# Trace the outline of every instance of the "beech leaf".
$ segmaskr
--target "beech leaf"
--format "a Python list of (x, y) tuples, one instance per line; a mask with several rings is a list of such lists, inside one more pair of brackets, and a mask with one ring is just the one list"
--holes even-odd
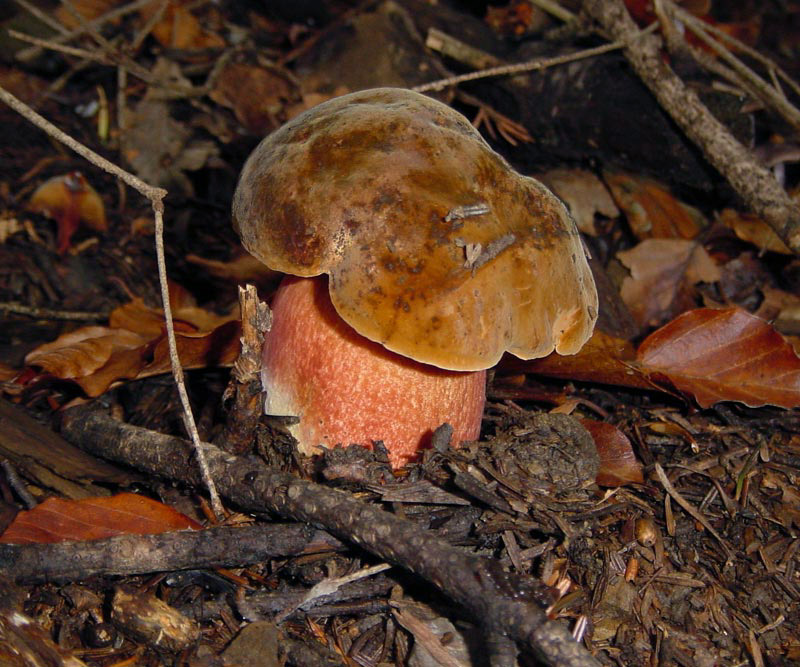
[(168, 506), (144, 496), (131, 493), (121, 493), (114, 496), (76, 500), (49, 498), (31, 510), (19, 512), (13, 521), (0, 538), (0, 542), (20, 544), (102, 539), (123, 534), (156, 534), (173, 530), (201, 529), (201, 524)]
[(684, 310), (685, 303), (691, 298), (691, 305), (695, 304), (690, 292), (694, 284), (700, 282), (717, 282), (721, 276), (720, 269), (702, 246), (693, 241), (681, 239), (648, 239), (629, 250), (617, 253), (618, 258), (630, 271), (631, 275), (623, 281), (621, 296), (639, 326), (657, 326)]
[(693, 239), (707, 226), (707, 222), (698, 210), (676, 199), (664, 185), (650, 179), (630, 174), (605, 172), (603, 177), (610, 190), (616, 203), (623, 211), (633, 232), (638, 239), (657, 238), (672, 238)]
[(708, 407), (720, 401), (737, 401), (752, 407), (772, 405), (788, 408), (800, 407), (800, 360), (789, 343), (768, 323), (740, 308), (700, 309), (688, 311), (652, 334), (639, 346), (638, 361), (655, 381), (654, 373), (659, 373), (678, 390), (692, 396), (701, 407)]
[(620, 430), (612, 424), (595, 420), (581, 419), (580, 421), (593, 437), (600, 460), (600, 467), (596, 477), (596, 483), (602, 486), (615, 487), (631, 483), (644, 484), (644, 479), (642, 466), (636, 458), (629, 438)]

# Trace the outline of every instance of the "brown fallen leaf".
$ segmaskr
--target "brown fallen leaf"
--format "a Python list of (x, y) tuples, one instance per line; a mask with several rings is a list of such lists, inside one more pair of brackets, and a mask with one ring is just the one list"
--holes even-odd
[(275, 288), (282, 277), (282, 273), (273, 270), (248, 253), (242, 251), (226, 262), (202, 257), (192, 254), (186, 256), (186, 261), (201, 267), (213, 276), (240, 284), (249, 283), (254, 284), (261, 289), (269, 287)]
[(126, 115), (126, 131), (120, 135), (120, 149), (124, 158), (139, 177), (150, 183), (164, 187), (176, 186), (189, 195), (193, 192), (193, 185), (185, 172), (199, 170), (215, 159), (220, 150), (213, 141), (196, 137), (192, 129), (185, 123), (175, 120), (171, 115), (171, 107), (168, 99), (164, 99), (163, 89), (175, 86), (191, 87), (191, 81), (184, 76), (179, 65), (162, 57), (158, 59), (151, 73), (164, 87), (151, 86), (145, 95)]
[(596, 479), (598, 485), (610, 487), (622, 486), (626, 484), (644, 484), (644, 479), (642, 466), (636, 458), (629, 438), (613, 424), (595, 420), (581, 419), (580, 421), (592, 436), (595, 442), (600, 460), (600, 467)]
[(800, 407), (800, 360), (786, 340), (768, 323), (740, 308), (704, 309), (688, 311), (649, 336), (639, 347), (638, 359), (643, 369), (650, 377), (693, 397), (701, 407), (708, 407), (720, 401), (737, 401), (752, 407), (772, 405), (788, 408)]
[(792, 255), (793, 253), (766, 222), (753, 214), (737, 212), (731, 209), (724, 209), (718, 217), (721, 222), (733, 230), (737, 237), (762, 249), (782, 254)]
[(499, 373), (528, 372), (547, 376), (580, 381), (595, 382), (648, 389), (656, 388), (641, 370), (636, 362), (636, 352), (632, 344), (628, 341), (610, 336), (596, 328), (591, 338), (577, 354), (564, 356), (554, 353), (541, 359), (523, 360), (507, 355), (502, 358), (498, 368)]
[(536, 176), (566, 203), (580, 231), (585, 234), (593, 236), (598, 235), (595, 226), (595, 214), (598, 213), (608, 218), (617, 218), (620, 213), (605, 184), (591, 171), (579, 169), (555, 169)]
[[(115, 0), (73, 0), (71, 4), (73, 9), (86, 21), (90, 21), (100, 16), (113, 8), (116, 3)], [(65, 28), (74, 29), (80, 26), (79, 20), (65, 6), (61, 5), (54, 9), (54, 16)]]
[(721, 270), (701, 245), (693, 241), (681, 239), (646, 239), (630, 250), (618, 252), (617, 257), (629, 270), (631, 275), (623, 280), (621, 296), (639, 327), (657, 326), (695, 304), (691, 289), (698, 282), (712, 283), (721, 279)]
[[(190, 292), (176, 283), (170, 281), (168, 286), (174, 324), (177, 331), (187, 333), (208, 332), (225, 323), (238, 318), (238, 309), (225, 315), (220, 315), (198, 306)], [(115, 309), (109, 316), (109, 326), (124, 329), (152, 337), (161, 334), (164, 329), (164, 317), (162, 309), (148, 307), (140, 297), (134, 297), (130, 302)]]
[[(152, 35), (163, 47), (167, 48), (187, 51), (205, 49), (222, 48), (226, 45), (224, 40), (218, 35), (205, 29), (196, 16), (192, 13), (188, 3), (180, 0), (171, 0), (167, 5), (161, 17), (152, 29)], [(147, 23), (160, 7), (160, 2), (152, 2), (140, 9), (140, 15), (143, 21)]]
[(42, 214), (56, 221), (58, 230), (57, 250), (59, 254), (63, 254), (69, 249), (71, 237), (81, 223), (96, 231), (104, 231), (108, 228), (103, 201), (99, 194), (91, 186), (80, 172), (75, 171), (67, 174), (49, 179), (35, 190), (28, 204), (29, 210)]
[(226, 65), (220, 75), (216, 78), (214, 87), (208, 94), (214, 101), (233, 110), (238, 121), (253, 135), (263, 136), (280, 125), (285, 119), (282, 115), (287, 102), (295, 100), (299, 95), (291, 80), (277, 68), (270, 68), (242, 63), (231, 62)]
[(18, 376), (20, 372), (18, 369), (15, 369), (0, 361), (0, 382), (9, 382)]
[[(147, 307), (140, 298), (115, 309), (110, 316), (110, 327), (93, 326), (77, 329), (35, 349), (25, 359), (26, 365), (40, 369), (44, 373), (61, 379), (75, 381), (88, 396), (94, 397), (103, 393), (115, 383), (123, 380), (138, 379), (168, 372), (171, 368), (164, 329), (163, 311)], [(238, 314), (218, 315), (197, 306), (189, 293), (181, 287), (170, 284), (170, 291), (174, 305), (174, 320), (178, 353), (183, 367), (187, 369), (231, 365), (238, 355), (240, 330)]]
[(15, 218), (0, 218), (0, 244), (4, 244), (7, 240), (7, 239), (16, 234), (24, 231), (24, 227), (22, 223)]
[(23, 544), (102, 539), (124, 534), (156, 534), (173, 530), (202, 529), (202, 524), (164, 504), (140, 495), (131, 493), (121, 493), (114, 496), (76, 500), (49, 498), (31, 510), (19, 512), (13, 521), (0, 538), (0, 543)]
[[(240, 347), (241, 326), (239, 320), (230, 320), (210, 331), (196, 334), (176, 332), (176, 341), (181, 364), (186, 369), (225, 366), (231, 366), (238, 356)], [(166, 337), (162, 336), (155, 344), (152, 361), (137, 374), (137, 379), (170, 372), (171, 367)]]
[(671, 238), (694, 239), (707, 225), (706, 220), (698, 210), (677, 200), (664, 186), (657, 182), (646, 178), (623, 173), (606, 172), (602, 176), (610, 189), (615, 202), (625, 214), (633, 232), (638, 239), (659, 238)]
[(141, 348), (148, 341), (147, 337), (131, 331), (101, 326), (86, 326), (59, 336), (56, 340), (39, 346), (26, 356), (25, 363), (30, 366), (36, 366), (45, 372), (60, 378), (76, 379), (88, 376), (104, 366), (115, 352)]

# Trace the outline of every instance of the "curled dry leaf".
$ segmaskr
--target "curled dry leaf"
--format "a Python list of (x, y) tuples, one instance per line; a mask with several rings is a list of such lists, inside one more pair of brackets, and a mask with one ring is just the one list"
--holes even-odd
[(250, 283), (262, 287), (269, 285), (275, 286), (284, 275), (279, 272), (272, 270), (248, 253), (243, 251), (226, 262), (206, 258), (191, 254), (186, 256), (186, 261), (201, 267), (210, 274), (220, 279), (229, 280), (239, 284)]
[(28, 206), (29, 210), (42, 214), (56, 221), (58, 229), (57, 247), (59, 254), (63, 254), (69, 249), (71, 237), (81, 222), (95, 231), (105, 231), (108, 227), (102, 198), (91, 186), (80, 172), (76, 171), (50, 179), (37, 188), (31, 197)]
[(120, 135), (120, 148), (125, 159), (139, 177), (151, 184), (169, 188), (176, 186), (186, 193), (193, 193), (193, 186), (185, 172), (200, 170), (220, 153), (214, 141), (196, 138), (186, 123), (177, 122), (170, 114), (170, 105), (163, 91), (177, 85), (191, 87), (191, 81), (185, 78), (178, 65), (161, 57), (154, 67), (152, 73), (162, 84), (164, 88), (151, 87), (148, 92), (126, 116), (126, 131)]
[(643, 468), (636, 458), (629, 438), (613, 424), (589, 419), (581, 419), (580, 421), (593, 437), (600, 460), (600, 467), (596, 479), (597, 484), (603, 486), (614, 487), (632, 483), (639, 484), (644, 484)]
[(8, 238), (24, 230), (22, 223), (15, 218), (0, 218), (0, 245), (6, 242)]
[(141, 347), (149, 338), (131, 331), (100, 326), (89, 326), (64, 334), (52, 342), (43, 344), (28, 354), (25, 359), (26, 364), (36, 366), (57, 377), (76, 379), (90, 375), (105, 365), (114, 353)]
[(259, 66), (242, 63), (228, 63), (215, 81), (215, 85), (209, 94), (212, 99), (222, 105), (232, 109), (238, 121), (252, 134), (259, 136), (266, 134), (281, 124), (281, 115), (286, 104), (297, 96), (295, 90), (287, 75), (283, 75), (277, 68), (269, 69)]
[(800, 360), (787, 341), (768, 323), (739, 308), (697, 309), (685, 313), (649, 336), (638, 349), (639, 362), (653, 379), (660, 373), (659, 379), (694, 397), (699, 405), (706, 408), (720, 401), (737, 401), (752, 407), (771, 405), (792, 408), (800, 406)]
[(536, 176), (566, 203), (580, 231), (594, 237), (597, 233), (595, 226), (595, 214), (599, 214), (609, 218), (616, 218), (620, 213), (605, 184), (592, 172), (579, 169), (555, 169)]
[[(96, 326), (80, 328), (34, 350), (26, 358), (26, 364), (40, 369), (45, 373), (61, 379), (75, 381), (88, 396), (99, 396), (117, 381), (128, 379), (138, 379), (167, 372), (170, 368), (169, 354), (164, 332), (163, 311), (149, 308), (139, 298), (112, 311), (109, 327)], [(231, 365), (238, 355), (240, 327), (235, 315), (220, 316), (196, 306), (187, 291), (175, 286), (170, 287), (175, 299), (174, 319), (178, 352), (183, 368)]]
[(692, 207), (679, 201), (662, 185), (652, 180), (628, 174), (607, 172), (602, 175), (609, 188), (616, 203), (625, 214), (633, 232), (639, 239), (656, 238), (671, 238), (694, 239), (707, 224), (701, 213)]
[(499, 368), (500, 372), (529, 372), (548, 376), (580, 381), (595, 382), (648, 389), (655, 388), (636, 363), (636, 351), (631, 343), (623, 339), (616, 338), (596, 329), (590, 339), (578, 353), (573, 355), (560, 355), (552, 354), (541, 359), (527, 360), (520, 360), (507, 355), (502, 359)]
[(617, 256), (630, 271), (630, 276), (625, 278), (621, 290), (621, 296), (639, 326), (657, 326), (691, 306), (695, 305), (691, 289), (694, 284), (701, 282), (711, 283), (721, 279), (721, 270), (701, 245), (696, 242), (682, 239), (646, 239), (630, 250), (618, 252)]
[[(220, 315), (198, 306), (193, 296), (184, 287), (170, 281), (169, 292), (174, 324), (177, 331), (183, 333), (195, 333), (208, 332), (237, 317), (238, 311), (231, 312), (225, 315)], [(140, 297), (134, 297), (132, 301), (115, 309), (109, 316), (109, 325), (114, 328), (125, 329), (153, 337), (161, 334), (164, 328), (164, 317), (162, 309), (148, 307)]]
[(745, 213), (740, 213), (731, 209), (724, 209), (719, 215), (719, 220), (728, 227), (732, 229), (739, 239), (751, 243), (761, 249), (792, 256), (792, 251), (763, 220), (753, 214)]
[(164, 504), (140, 495), (131, 493), (121, 493), (114, 496), (76, 500), (49, 498), (31, 510), (19, 513), (0, 538), (0, 543), (23, 544), (102, 539), (124, 534), (157, 534), (172, 530), (201, 529), (202, 525), (183, 514)]
[(539, 360), (524, 361), (505, 357), (499, 367), (499, 373), (527, 372), (580, 381), (597, 382), (643, 389), (654, 389), (693, 397), (700, 406), (707, 407), (722, 401), (737, 401), (752, 407), (771, 405), (787, 408), (800, 407), (800, 361), (791, 344), (765, 321), (739, 308), (699, 309), (688, 311), (650, 335), (635, 353), (630, 343), (597, 331), (578, 354), (570, 356), (551, 355)]
[[(187, 2), (179, 0), (171, 0), (167, 5), (162, 16), (153, 28), (152, 35), (163, 47), (180, 50), (194, 50), (220, 48), (225, 47), (225, 41), (218, 35), (203, 28), (199, 20), (191, 12)], [(144, 6), (140, 11), (143, 21), (148, 21), (160, 8), (160, 2), (153, 2)]]
[[(85, 21), (90, 21), (97, 18), (113, 8), (116, 3), (115, 0), (73, 0), (72, 7)], [(54, 13), (55, 18), (66, 28), (71, 30), (80, 27), (80, 21), (63, 4), (55, 8)]]

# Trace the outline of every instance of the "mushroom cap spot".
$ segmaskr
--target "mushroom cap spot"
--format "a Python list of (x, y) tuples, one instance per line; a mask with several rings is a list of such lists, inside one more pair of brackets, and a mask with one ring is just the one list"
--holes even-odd
[[(404, 89), (380, 88), (340, 96), (310, 109), (265, 138), (246, 161), (234, 198), (232, 219), (246, 249), (272, 269), (303, 277), (329, 274), (330, 297), (339, 315), (360, 334), (414, 360), (453, 370), (477, 370), (493, 366), (506, 350), (523, 359), (542, 357), (555, 350), (565, 355), (577, 352), (591, 335), (598, 312), (597, 293), (577, 229), (562, 202), (536, 180), (517, 174), (485, 141), (463, 116), (438, 101)], [(489, 212), (458, 215), (476, 205)]]

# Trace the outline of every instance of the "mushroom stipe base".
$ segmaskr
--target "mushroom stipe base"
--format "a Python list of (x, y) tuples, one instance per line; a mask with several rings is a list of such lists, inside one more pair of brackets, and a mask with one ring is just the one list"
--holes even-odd
[(403, 357), (359, 335), (338, 316), (328, 296), (327, 277), (313, 278), (286, 277), (272, 300), (273, 325), (265, 340), (262, 359), (262, 377), (266, 395), (267, 414), (299, 416), (300, 423), (290, 428), (304, 454), (312, 454), (324, 447), (355, 443), (370, 447), (374, 440), (382, 440), (388, 449), (392, 466), (399, 467), (416, 458), (420, 449), (429, 445), (433, 430), (446, 421), (454, 428), (453, 443), (478, 439), (485, 398), (486, 371), (469, 372), (447, 371)]

